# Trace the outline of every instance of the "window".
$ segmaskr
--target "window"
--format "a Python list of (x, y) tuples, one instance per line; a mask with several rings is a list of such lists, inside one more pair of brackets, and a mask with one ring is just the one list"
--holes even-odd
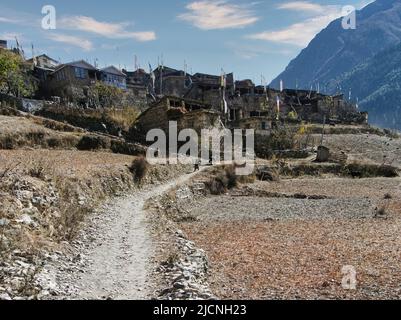
[(75, 74), (76, 78), (82, 79), (86, 79), (87, 77), (86, 70), (82, 68), (75, 67)]
[(267, 130), (268, 129), (267, 122), (262, 122), (262, 130)]
[(65, 78), (65, 73), (64, 69), (56, 73), (56, 79), (59, 81), (65, 80), (66, 76)]

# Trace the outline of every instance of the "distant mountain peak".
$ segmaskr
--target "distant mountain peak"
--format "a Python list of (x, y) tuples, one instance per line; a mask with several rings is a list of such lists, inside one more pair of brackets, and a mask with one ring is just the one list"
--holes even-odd
[[(341, 18), (334, 21), (318, 34), (310, 43), (287, 67), (270, 85), (275, 88), (279, 88), (281, 79), (288, 88), (310, 89), (319, 86), (323, 92), (332, 94), (341, 91), (348, 95), (349, 88), (342, 88), (342, 82), (346, 75), (365, 63), (367, 63), (382, 52), (401, 43), (401, 0), (378, 0), (365, 7), (357, 13), (357, 30), (344, 30), (341, 26)], [(365, 97), (360, 96), (362, 102)]]

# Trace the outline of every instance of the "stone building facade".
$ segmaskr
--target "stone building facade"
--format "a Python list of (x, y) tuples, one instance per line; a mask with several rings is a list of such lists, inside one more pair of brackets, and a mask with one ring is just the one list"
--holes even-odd
[(200, 135), (202, 129), (224, 128), (220, 117), (220, 113), (216, 111), (209, 105), (196, 101), (169, 96), (165, 96), (160, 100), (152, 105), (149, 109), (142, 113), (138, 119), (136, 125), (136, 133), (140, 135), (143, 141), (149, 131), (153, 129), (161, 129), (167, 134), (169, 130), (169, 122), (173, 121), (177, 122), (178, 128), (179, 131), (190, 128), (195, 130)]

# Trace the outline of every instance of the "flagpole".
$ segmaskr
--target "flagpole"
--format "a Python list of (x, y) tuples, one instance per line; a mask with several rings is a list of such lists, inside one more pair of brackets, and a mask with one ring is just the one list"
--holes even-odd
[(277, 121), (280, 119), (280, 98), (281, 97), (277, 96), (277, 119), (276, 117)]
[(163, 95), (163, 70), (164, 64), (163, 53), (161, 56), (161, 60), (160, 75), (160, 95)]

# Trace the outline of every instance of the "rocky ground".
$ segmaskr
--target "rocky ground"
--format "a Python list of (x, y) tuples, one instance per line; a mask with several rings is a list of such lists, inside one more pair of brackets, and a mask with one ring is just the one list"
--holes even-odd
[[(9, 148), (15, 150), (0, 150), (0, 300), (41, 299), (217, 299), (401, 299), (399, 258), (401, 253), (401, 178), (382, 178), (354, 179), (334, 170), (308, 176), (313, 169), (297, 175), (286, 174), (276, 181), (253, 183), (253, 178), (241, 180), (237, 187), (220, 195), (211, 196), (212, 187), (222, 179), (228, 184), (228, 176), (221, 175), (221, 168), (205, 168), (199, 173), (191, 173), (191, 168), (180, 166), (151, 166), (144, 179), (138, 182), (130, 167), (135, 157), (115, 154), (102, 150), (95, 152), (76, 151), (73, 147), (84, 132), (57, 123), (58, 132), (41, 123), (22, 118), (0, 117), (3, 129), (0, 133), (0, 149)], [(324, 142), (332, 151), (347, 154), (349, 162), (384, 164), (401, 168), (401, 140), (381, 135), (356, 134), (327, 134)], [(343, 289), (344, 266), (350, 266), (357, 272), (357, 286), (355, 290)], [(290, 171), (301, 164), (314, 165), (311, 158), (300, 160), (284, 160)], [(273, 161), (258, 160), (258, 164), (269, 167), (278, 165)], [(17, 137), (10, 138), (15, 126), (19, 126)], [(60, 150), (45, 149), (56, 142)]]
[(344, 151), (349, 157), (349, 161), (368, 161), (380, 164), (388, 164), (401, 167), (401, 139), (396, 139), (392, 137), (375, 135), (373, 134), (365, 134), (345, 135), (336, 134), (332, 135), (326, 135), (324, 138), (324, 144), (332, 150), (335, 151)]

